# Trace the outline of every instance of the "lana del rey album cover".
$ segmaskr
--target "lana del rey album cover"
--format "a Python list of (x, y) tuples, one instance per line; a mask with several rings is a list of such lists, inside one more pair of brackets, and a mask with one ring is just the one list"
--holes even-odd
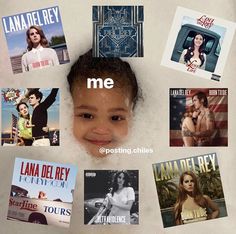
[(208, 154), (200, 155), (157, 163), (153, 165), (154, 181), (155, 181), (160, 207), (163, 224), (164, 228), (178, 225), (182, 225), (199, 222), (210, 220), (227, 216), (226, 202), (225, 201), (218, 160), (216, 153), (210, 153)]
[(72, 165), (28, 159), (20, 158), (16, 158), (14, 168), (10, 193), (7, 220), (27, 222), (46, 225), (50, 225), (68, 228), (70, 224), (70, 220), (72, 213), (72, 205), (76, 179), (77, 167)]
[(63, 30), (61, 17), (59, 8), (57, 5), (42, 9), (38, 9), (28, 12), (24, 12), (13, 15), (2, 17), (2, 27), (5, 34), (12, 70), (14, 74), (27, 72), (55, 66), (67, 63), (70, 61), (65, 37)]

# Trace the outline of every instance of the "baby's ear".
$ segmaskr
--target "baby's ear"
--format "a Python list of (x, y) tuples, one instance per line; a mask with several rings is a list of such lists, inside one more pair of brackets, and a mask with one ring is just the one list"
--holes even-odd
[(135, 108), (135, 104), (133, 102), (131, 105), (131, 114), (133, 115)]

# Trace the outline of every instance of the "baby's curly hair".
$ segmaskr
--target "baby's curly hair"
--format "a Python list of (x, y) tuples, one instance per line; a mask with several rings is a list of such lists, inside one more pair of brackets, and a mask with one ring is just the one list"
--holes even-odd
[(83, 84), (87, 82), (87, 78), (99, 78), (104, 79), (109, 77), (103, 77), (108, 75), (114, 82), (114, 86), (119, 88), (126, 89), (131, 95), (131, 100), (133, 104), (133, 108), (135, 107), (136, 103), (139, 98), (139, 89), (136, 77), (130, 66), (128, 62), (123, 61), (119, 58), (113, 57), (115, 58), (98, 58), (92, 56), (92, 49), (79, 57), (77, 61), (73, 64), (67, 78), (69, 85), (70, 91), (72, 94), (75, 82), (78, 82), (79, 84)]

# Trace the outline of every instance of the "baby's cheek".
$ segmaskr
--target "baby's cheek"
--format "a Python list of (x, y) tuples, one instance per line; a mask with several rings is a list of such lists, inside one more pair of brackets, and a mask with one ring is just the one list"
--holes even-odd
[(128, 126), (128, 122), (125, 122), (116, 127), (115, 131), (115, 135), (120, 138), (121, 138), (121, 140), (128, 135), (129, 130)]
[(83, 133), (83, 126), (80, 121), (79, 121), (77, 117), (74, 117), (73, 124), (73, 131), (74, 135), (76, 138), (76, 139), (80, 141), (82, 137)]

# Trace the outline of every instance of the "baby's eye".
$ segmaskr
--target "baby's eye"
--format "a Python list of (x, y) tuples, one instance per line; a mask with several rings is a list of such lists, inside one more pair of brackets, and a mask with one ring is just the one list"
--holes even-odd
[(91, 114), (87, 113), (81, 113), (83, 114), (79, 114), (79, 117), (86, 119), (92, 119), (95, 117)]
[(120, 121), (125, 119), (123, 116), (115, 115), (111, 117), (112, 121)]

